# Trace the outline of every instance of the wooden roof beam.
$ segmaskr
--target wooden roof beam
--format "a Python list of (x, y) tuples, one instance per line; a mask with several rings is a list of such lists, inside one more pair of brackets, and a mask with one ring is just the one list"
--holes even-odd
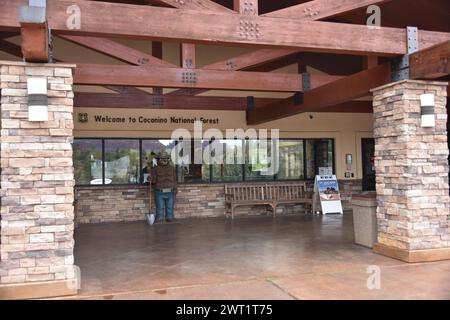
[(3, 39), (0, 39), (0, 51), (2, 51), (14, 56), (21, 58), (22, 58), (22, 54), (21, 47), (17, 45)]
[[(246, 106), (246, 98), (234, 97), (220, 97), (198, 96), (184, 95), (172, 96), (157, 94), (149, 94), (145, 96), (140, 94), (132, 93), (113, 94), (107, 93), (93, 93), (75, 92), (74, 101), (74, 107), (121, 108), (140, 108), (151, 109), (153, 108), (199, 110), (218, 110), (241, 111), (245, 110)], [(275, 101), (275, 99), (255, 99), (257, 106), (263, 106), (271, 102)]]
[(233, 71), (242, 70), (246, 70), (275, 60), (284, 57), (294, 54), (298, 52), (296, 49), (261, 49), (248, 53), (246, 53), (235, 57), (220, 61), (204, 66), (203, 69), (214, 70), (235, 70)]
[(182, 68), (192, 69), (196, 68), (196, 55), (195, 44), (187, 43), (182, 43), (181, 46), (181, 52), (180, 56), (181, 60), (180, 66), (181, 64)]
[[(152, 56), (161, 60), (163, 59), (163, 46), (162, 42), (156, 41), (152, 41)], [(155, 94), (163, 94), (163, 88), (157, 87), (153, 87), (152, 92)]]
[[(97, 85), (116, 85), (133, 86), (174, 88), (209, 89), (265, 91), (290, 92), (295, 92), (302, 91), (301, 76), (296, 74), (268, 73), (240, 71), (233, 71), (211, 70), (178, 68), (150, 67), (144, 68), (136, 66), (113, 65), (97, 64), (77, 64), (75, 71), (74, 84)], [(311, 79), (311, 86), (317, 87), (341, 78), (340, 76), (317, 75), (313, 75)]]
[(4, 39), (15, 36), (19, 35), (18, 33), (14, 32), (0, 32), (0, 39)]
[(325, 108), (330, 107), (368, 95), (371, 89), (390, 82), (391, 78), (391, 69), (390, 62), (343, 78), (309, 91), (304, 92), (303, 97), (303, 103), (298, 104), (291, 98), (279, 101), (258, 110), (253, 111), (249, 114), (248, 125), (254, 125), (286, 117), (305, 112), (317, 112)]
[(194, 88), (236, 90), (274, 91), (295, 92), (302, 90), (299, 76), (294, 74), (284, 74), (213, 70), (193, 69), (178, 68), (150, 67), (143, 68), (138, 66), (110, 65), (99, 64), (77, 64), (74, 79), (74, 83), (79, 84), (102, 85), (115, 85), (138, 86), (176, 88)]
[(172, 67), (179, 67), (176, 65), (172, 64), (154, 56), (129, 47), (112, 40), (104, 38), (87, 36), (67, 35), (60, 34), (59, 37), (87, 48), (120, 60), (134, 65), (147, 66)]
[(344, 13), (352, 11), (375, 4), (380, 4), (392, 0), (313, 0), (279, 10), (264, 14), (265, 17), (276, 17), (296, 19), (307, 20), (318, 20), (335, 16)]
[[(152, 94), (144, 96), (141, 94), (125, 92), (121, 94), (75, 92), (74, 99), (74, 107), (87, 108), (122, 108), (165, 109), (202, 110), (246, 111), (247, 107), (247, 98), (238, 97), (202, 96), (172, 96)], [(370, 101), (352, 101), (347, 103), (341, 104), (323, 109), (321, 112), (347, 112), (372, 113), (372, 105)], [(255, 98), (255, 111), (277, 101), (279, 99), (267, 98)]]
[[(364, 25), (357, 25), (316, 21), (303, 21), (296, 19), (285, 19), (257, 16), (250, 19), (238, 14), (227, 14), (205, 11), (200, 14), (193, 10), (185, 10), (182, 15), (178, 9), (78, 0), (48, 0), (48, 22), (52, 32), (63, 34), (81, 34), (93, 36), (113, 36), (159, 40), (173, 40), (181, 42), (250, 45), (257, 46), (295, 48), (308, 51), (361, 54), (365, 55), (376, 54), (382, 56), (394, 56), (406, 54), (406, 30), (397, 28), (388, 28), (384, 27), (370, 28)], [(11, 28), (19, 27), (17, 18), (10, 14), (10, 8), (19, 5), (23, 0), (2, 0), (0, 4), (0, 26)], [(450, 39), (450, 33), (419, 31), (419, 48), (425, 48)], [(77, 5), (83, 14), (81, 30), (69, 30), (66, 24), (68, 16), (66, 10), (71, 5)], [(97, 19), (100, 12), (108, 12), (108, 19)], [(240, 25), (247, 23), (248, 32), (240, 30)], [(170, 23), (168, 21), (176, 22), (176, 28)]]
[(162, 4), (170, 6), (179, 9), (185, 9), (203, 11), (208, 11), (228, 13), (234, 13), (234, 11), (223, 6), (213, 1), (209, 0), (151, 0), (148, 2), (155, 4)]
[[(212, 70), (216, 70), (241, 71), (246, 70), (250, 68), (258, 66), (261, 64), (266, 63), (285, 56), (296, 52), (296, 49), (262, 49), (252, 52), (240, 55), (236, 57), (224, 60), (207, 65), (200, 69)], [(182, 95), (189, 94), (196, 95), (208, 91), (205, 89), (181, 89), (167, 94), (170, 95)]]
[(410, 77), (413, 79), (434, 79), (444, 77), (450, 75), (450, 40), (434, 46), (414, 53), (409, 56), (410, 70)]

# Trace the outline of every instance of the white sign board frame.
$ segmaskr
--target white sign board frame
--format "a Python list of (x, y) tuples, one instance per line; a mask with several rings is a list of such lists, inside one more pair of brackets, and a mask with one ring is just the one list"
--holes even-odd
[(315, 179), (314, 190), (314, 208), (314, 212), (317, 212), (317, 206), (320, 205), (320, 210), (322, 214), (337, 213), (343, 214), (343, 210), (342, 205), (338, 184), (337, 177), (334, 175), (327, 176), (321, 175), (316, 175)]

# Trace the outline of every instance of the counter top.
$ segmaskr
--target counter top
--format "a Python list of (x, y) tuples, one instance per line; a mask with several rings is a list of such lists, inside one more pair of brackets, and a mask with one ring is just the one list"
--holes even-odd
[(352, 205), (361, 206), (370, 206), (370, 207), (374, 206), (376, 207), (377, 205), (376, 194), (375, 192), (371, 192), (366, 194), (361, 194), (353, 195), (352, 198)]

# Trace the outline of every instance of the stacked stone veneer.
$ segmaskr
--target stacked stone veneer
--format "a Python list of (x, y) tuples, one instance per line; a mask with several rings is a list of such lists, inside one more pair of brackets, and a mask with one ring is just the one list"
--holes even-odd
[[(93, 187), (75, 187), (75, 219), (77, 224), (90, 223), (136, 221), (145, 220), (145, 215), (149, 210), (148, 186), (97, 186)], [(190, 184), (178, 186), (179, 191), (176, 200), (175, 213), (177, 218), (223, 217), (225, 208), (224, 199), (224, 184)], [(350, 208), (351, 194), (361, 193), (361, 180), (349, 180), (340, 182), (341, 194), (344, 200), (343, 204), (344, 208)], [(254, 206), (250, 207), (238, 207), (235, 214), (247, 215), (251, 214), (258, 215), (267, 213), (268, 209), (262, 206)], [(277, 209), (277, 214), (291, 214), (304, 212), (304, 205), (292, 205), (284, 206), (280, 205)], [(313, 188), (313, 181), (307, 181), (307, 187), (311, 192)], [(152, 211), (155, 212), (154, 201), (152, 201)]]
[[(375, 152), (376, 182), (377, 195), (378, 243), (389, 247), (407, 251), (423, 249), (443, 248), (450, 247), (448, 163), (446, 95), (447, 91), (447, 83), (419, 81), (403, 81), (384, 86), (373, 90)], [(425, 93), (433, 93), (435, 97), (436, 126), (431, 128), (421, 128), (420, 95)]]
[[(73, 103), (72, 78), (72, 66), (53, 64), (31, 64), (0, 61), (1, 101), (1, 198), (0, 291), (11, 284), (36, 284), (36, 282), (61, 282), (74, 277), (73, 237), (74, 223), (73, 201), (74, 197), (74, 184), (72, 158)], [(27, 77), (43, 77), (48, 79), (49, 120), (44, 122), (28, 122)]]

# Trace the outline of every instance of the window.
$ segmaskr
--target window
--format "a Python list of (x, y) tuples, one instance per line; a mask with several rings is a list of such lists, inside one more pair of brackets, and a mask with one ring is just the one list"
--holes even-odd
[[(189, 164), (181, 165), (178, 166), (178, 181), (181, 183), (189, 183), (210, 182), (210, 165), (205, 164), (197, 163), (196, 159), (201, 159), (205, 148), (209, 145), (209, 141), (201, 140), (192, 140), (185, 143), (189, 144), (186, 150), (183, 150), (183, 152), (190, 152), (189, 160)], [(177, 156), (186, 156), (186, 154), (181, 154)]]
[(305, 179), (304, 152), (304, 140), (284, 140), (279, 142), (279, 168), (277, 178), (281, 180), (300, 179)]
[(256, 140), (245, 140), (245, 181), (259, 181), (274, 180), (275, 176), (270, 173), (270, 168), (275, 165), (272, 160), (272, 147), (271, 140), (264, 141)]
[(125, 139), (110, 139), (105, 140), (104, 151), (104, 158), (105, 184), (136, 184), (140, 182), (140, 173), (139, 140)]
[(223, 164), (212, 164), (212, 181), (217, 182), (231, 182), (242, 181), (243, 175), (243, 165), (244, 159), (242, 150), (243, 140), (221, 140), (218, 142), (222, 145), (222, 149), (224, 153), (223, 158)]
[[(190, 147), (174, 155), (178, 158), (171, 161), (175, 164), (179, 183), (237, 182), (242, 181), (264, 181), (313, 179), (318, 172), (320, 167), (334, 167), (334, 139), (282, 139), (274, 143), (269, 139), (266, 144), (256, 140), (221, 140), (215, 143), (218, 148), (209, 148), (212, 142), (204, 140), (187, 142)], [(74, 139), (73, 148), (74, 172), (77, 185), (110, 184), (135, 184), (144, 183), (150, 168), (156, 165), (156, 156), (160, 151), (164, 150), (170, 154), (180, 142), (174, 140), (154, 139), (82, 139)], [(195, 158), (200, 159), (209, 150), (214, 157), (216, 150), (222, 154), (223, 163), (194, 163)], [(188, 157), (190, 164), (177, 164), (179, 157)], [(272, 153), (276, 148), (278, 143), (278, 158)], [(278, 170), (274, 174), (269, 170), (278, 166)]]
[(73, 145), (74, 176), (77, 184), (103, 184), (102, 175), (102, 140), (82, 139), (75, 139)]

